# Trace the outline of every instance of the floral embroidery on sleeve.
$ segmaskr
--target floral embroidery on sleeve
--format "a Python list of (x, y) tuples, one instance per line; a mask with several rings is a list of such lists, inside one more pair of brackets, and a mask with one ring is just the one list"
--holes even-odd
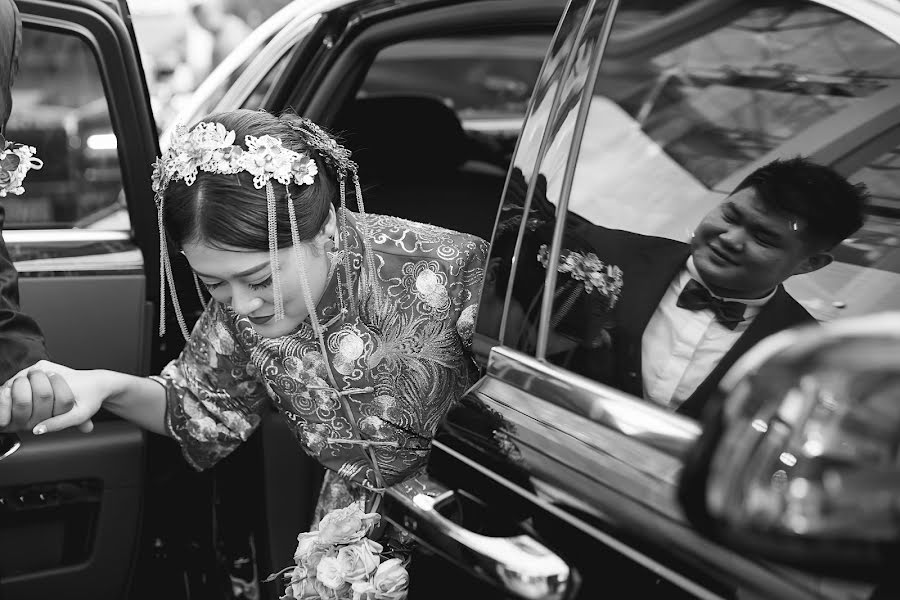
[(467, 350), (471, 349), (477, 315), (478, 305), (480, 301), (483, 283), (484, 269), (486, 262), (488, 250), (488, 243), (482, 240), (478, 240), (477, 246), (466, 265), (466, 270), (469, 274), (466, 283), (465, 295), (462, 299), (462, 308), (456, 323), (456, 330), (464, 346)]
[(167, 365), (159, 376), (153, 378), (167, 387), (166, 427), (171, 436), (178, 440), (189, 463), (197, 469), (208, 468), (227, 455), (250, 436), (260, 422), (261, 414), (268, 404), (268, 396), (247, 351), (235, 336), (231, 318), (217, 302), (211, 302), (194, 328), (189, 341), (179, 357)]

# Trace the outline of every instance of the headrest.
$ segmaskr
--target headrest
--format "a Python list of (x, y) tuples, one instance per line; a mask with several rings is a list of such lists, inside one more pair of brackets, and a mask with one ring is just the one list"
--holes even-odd
[(352, 158), (360, 167), (360, 177), (363, 183), (403, 177), (417, 177), (455, 170), (465, 161), (467, 140), (456, 113), (439, 99), (431, 96), (394, 95), (358, 98), (342, 111), (335, 128), (353, 154)]

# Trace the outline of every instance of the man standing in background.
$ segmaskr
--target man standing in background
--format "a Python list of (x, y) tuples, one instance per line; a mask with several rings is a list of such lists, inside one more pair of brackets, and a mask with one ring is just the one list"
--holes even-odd
[[(208, 55), (205, 51), (202, 56), (191, 56), (191, 60), (195, 62), (195, 79), (199, 84), (208, 73), (217, 67), (227, 55), (251, 33), (251, 29), (242, 18), (228, 11), (223, 0), (190, 0), (191, 13), (196, 22), (209, 36), (208, 44), (209, 50)], [(199, 40), (194, 43), (198, 48), (201, 44)]]
[[(34, 320), (19, 310), (18, 276), (2, 237), (2, 229), (6, 213), (0, 203), (0, 381), (5, 381), (20, 370), (42, 359), (48, 358), (42, 333)], [(18, 53), (21, 42), (21, 21), (16, 7), (12, 0), (0, 0), (0, 133), (5, 137), (6, 124), (11, 113), (12, 105), (11, 89), (17, 66)], [(0, 165), (0, 185), (3, 185), (3, 178), (8, 177), (9, 168), (13, 166), (10, 161), (17, 161), (18, 157), (9, 152)], [(0, 150), (5, 149), (8, 143), (3, 136)]]

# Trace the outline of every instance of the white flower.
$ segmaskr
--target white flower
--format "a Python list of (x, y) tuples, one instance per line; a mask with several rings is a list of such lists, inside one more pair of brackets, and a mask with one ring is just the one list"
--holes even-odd
[(316, 576), (317, 580), (327, 587), (333, 589), (337, 589), (346, 584), (341, 571), (341, 565), (336, 557), (330, 557), (326, 556), (321, 559), (316, 569)]
[(372, 584), (375, 589), (376, 597), (380, 600), (402, 600), (407, 597), (409, 584), (409, 575), (401, 560), (396, 558), (393, 558), (381, 563), (378, 567), (372, 579)]
[(308, 558), (312, 551), (316, 546), (318, 539), (318, 532), (312, 531), (314, 532), (303, 532), (298, 535), (298, 545), (294, 555), (294, 560), (298, 564)]
[(357, 543), (342, 547), (338, 552), (337, 558), (342, 577), (346, 581), (351, 582), (365, 581), (378, 567), (380, 559), (379, 555), (383, 548), (381, 545), (367, 538), (364, 538)]
[(335, 509), (326, 514), (321, 520), (319, 526), (319, 541), (323, 544), (346, 544), (358, 541), (368, 534), (381, 517), (378, 513), (365, 513), (358, 503), (354, 502), (345, 508)]

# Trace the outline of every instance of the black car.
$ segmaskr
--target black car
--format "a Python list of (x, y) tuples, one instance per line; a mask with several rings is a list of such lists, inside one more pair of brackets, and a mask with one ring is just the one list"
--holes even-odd
[[(900, 239), (899, 114), (900, 6), (896, 2), (848, 0), (611, 0), (303, 0), (279, 27), (230, 65), (179, 120), (190, 122), (205, 113), (242, 107), (297, 111), (341, 134), (358, 162), (369, 210), (441, 225), (491, 239), (497, 278), (482, 298), (474, 351), (485, 375), (451, 411), (434, 445), (427, 477), (390, 490), (384, 517), (420, 540), (413, 562), (413, 598), (866, 598), (878, 588), (878, 577), (802, 569), (714, 539), (686, 518), (676, 493), (687, 455), (704, 432), (702, 423), (612, 388), (570, 366), (590, 358), (591, 347), (571, 340), (603, 329), (602, 322), (555, 320), (551, 308), (557, 277), (522, 240), (535, 213), (552, 222), (544, 251), (563, 253), (565, 228), (611, 227), (678, 240), (750, 170), (776, 157), (803, 153), (871, 186), (874, 196), (866, 226), (839, 247), (836, 264), (788, 288), (803, 306), (822, 322), (898, 308)], [(22, 449), (0, 462), (0, 598), (220, 598), (230, 592), (226, 573), (236, 548), (250, 559), (259, 579), (292, 563), (297, 533), (308, 529), (322, 472), (272, 414), (245, 445), (209, 472), (191, 472), (172, 441), (148, 435), (111, 415), (98, 421), (94, 433), (23, 437)], [(125, 2), (19, 0), (27, 40), (58, 37), (86, 64), (80, 84), (104, 102), (110, 129), (93, 140), (102, 187), (87, 180), (88, 168), (63, 170), (70, 209), (40, 213), (29, 226), (27, 215), (4, 234), (21, 274), (22, 307), (40, 320), (54, 360), (76, 368), (110, 368), (137, 374), (157, 373), (184, 344), (177, 333), (156, 339), (158, 240), (149, 173), (160, 146)], [(61, 135), (34, 141), (49, 173), (67, 161)], [(79, 216), (116, 204), (127, 206), (127, 218), (113, 210), (83, 226)], [(115, 202), (93, 197), (115, 180)], [(523, 302), (541, 316), (531, 325), (521, 319)], [(263, 584), (263, 598), (278, 598), (281, 584)], [(41, 192), (38, 176), (20, 203)], [(24, 110), (28, 99), (17, 97), (14, 112)]]

